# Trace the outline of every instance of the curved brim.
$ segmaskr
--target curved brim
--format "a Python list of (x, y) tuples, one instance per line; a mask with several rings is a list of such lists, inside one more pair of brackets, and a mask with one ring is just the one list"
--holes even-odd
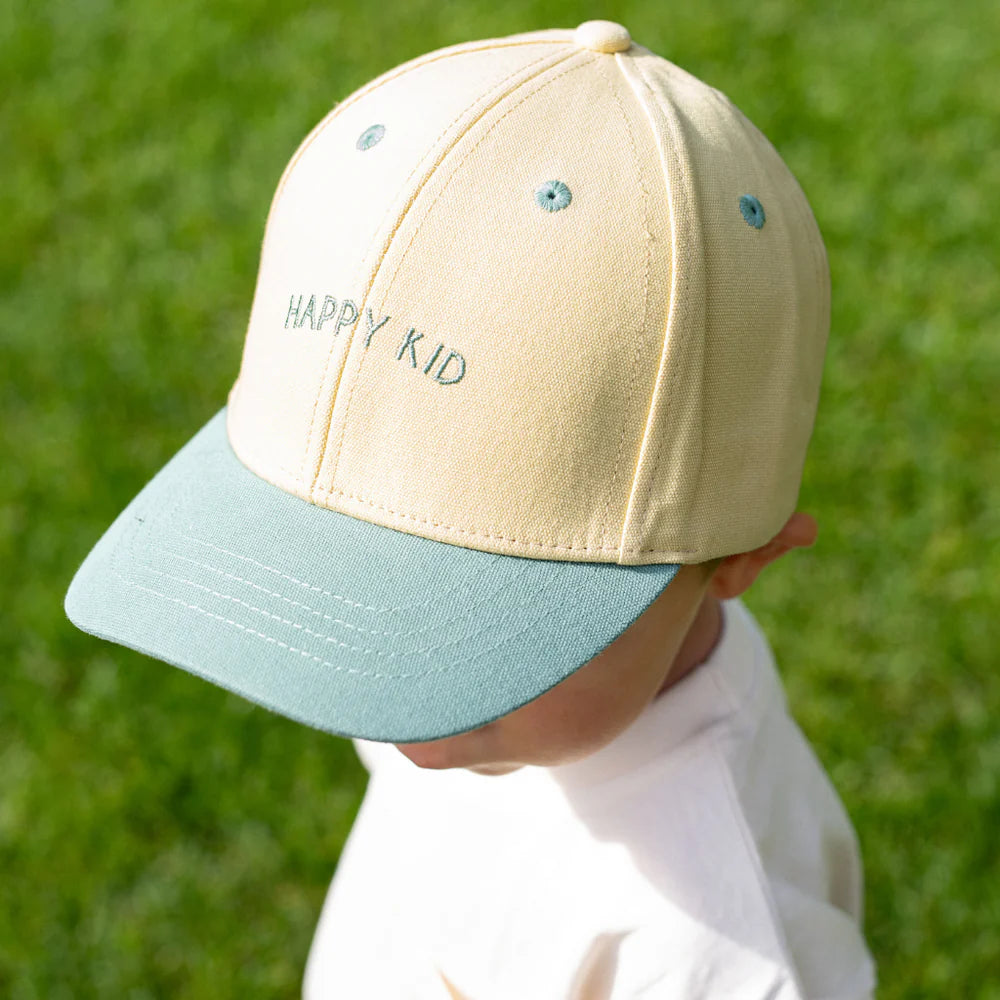
[(163, 467), (112, 524), (77, 571), (64, 601), (68, 616), (80, 629), (171, 663), (296, 721), (341, 736), (391, 742), (417, 742), (442, 738), (482, 726), (540, 696), (585, 664), (624, 631), (673, 579), (679, 567), (672, 564), (628, 566), (506, 556), (446, 544), (368, 522), (309, 503), (278, 488), (248, 470), (230, 449), (223, 408)]

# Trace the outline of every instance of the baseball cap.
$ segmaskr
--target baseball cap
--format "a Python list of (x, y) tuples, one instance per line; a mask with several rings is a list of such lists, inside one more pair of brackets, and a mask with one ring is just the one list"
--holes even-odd
[(542, 695), (611, 644), (669, 585), (681, 566), (755, 548), (773, 538), (794, 510), (817, 405), (829, 323), (829, 275), (824, 245), (805, 195), (773, 146), (724, 94), (635, 42), (622, 24), (590, 20), (573, 29), (541, 30), (444, 47), (387, 71), (340, 102), (305, 137), (286, 166), (270, 205), (239, 373), (225, 403), (118, 515), (79, 568), (65, 598), (66, 613), (79, 628), (182, 668), (285, 716), (336, 735), (388, 742), (423, 742), (478, 728)]

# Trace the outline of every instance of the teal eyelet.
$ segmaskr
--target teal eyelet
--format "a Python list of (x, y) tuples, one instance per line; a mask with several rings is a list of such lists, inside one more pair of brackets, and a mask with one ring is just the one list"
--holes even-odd
[(356, 148), (362, 152), (369, 149), (381, 141), (385, 133), (385, 126), (381, 124), (373, 124), (363, 131), (356, 142)]
[(553, 212), (564, 208), (570, 204), (572, 198), (570, 190), (566, 184), (558, 180), (543, 182), (534, 193), (536, 203), (546, 211)]
[(743, 194), (739, 200), (739, 206), (741, 214), (747, 223), (758, 230), (762, 228), (766, 220), (763, 207), (758, 199), (752, 195), (748, 194)]

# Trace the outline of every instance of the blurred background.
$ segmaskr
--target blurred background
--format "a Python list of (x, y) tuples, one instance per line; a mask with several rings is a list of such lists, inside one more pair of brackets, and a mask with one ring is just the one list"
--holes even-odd
[(169, 666), (78, 632), (63, 616), (62, 597), (77, 566), (121, 508), (222, 404), (237, 373), (267, 211), (281, 172), (302, 138), (331, 107), (370, 78), (420, 53), (453, 43), (604, 18), (624, 22), (635, 39), (725, 92), (771, 139), (802, 184), (826, 239), (833, 279), (832, 328), (820, 407), (798, 508), (818, 518), (819, 541), (770, 567), (744, 598), (771, 638), (793, 711), (840, 793), (859, 833), (866, 874), (866, 935), (878, 963), (882, 997), (1000, 997), (1000, 672), (997, 667), (1000, 578), (1000, 320), (1000, 8), (994, 0), (830, 0), (702, 0), (698, 3), (385, 0), (373, 6), (301, 0), (78, 0), (64, 3), (5, 0), (0, 6), (0, 640), (0, 994), (3, 998), (297, 998), (314, 924), (368, 777), (348, 741), (304, 728)]

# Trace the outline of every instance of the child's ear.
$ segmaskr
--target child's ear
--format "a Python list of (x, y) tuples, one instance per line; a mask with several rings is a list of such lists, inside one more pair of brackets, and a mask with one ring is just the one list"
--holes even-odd
[(754, 581), (763, 568), (793, 548), (811, 546), (817, 537), (818, 527), (813, 516), (797, 511), (789, 519), (779, 533), (767, 543), (752, 551), (734, 554), (725, 558), (710, 577), (708, 591), (719, 599), (726, 600), (744, 593)]

